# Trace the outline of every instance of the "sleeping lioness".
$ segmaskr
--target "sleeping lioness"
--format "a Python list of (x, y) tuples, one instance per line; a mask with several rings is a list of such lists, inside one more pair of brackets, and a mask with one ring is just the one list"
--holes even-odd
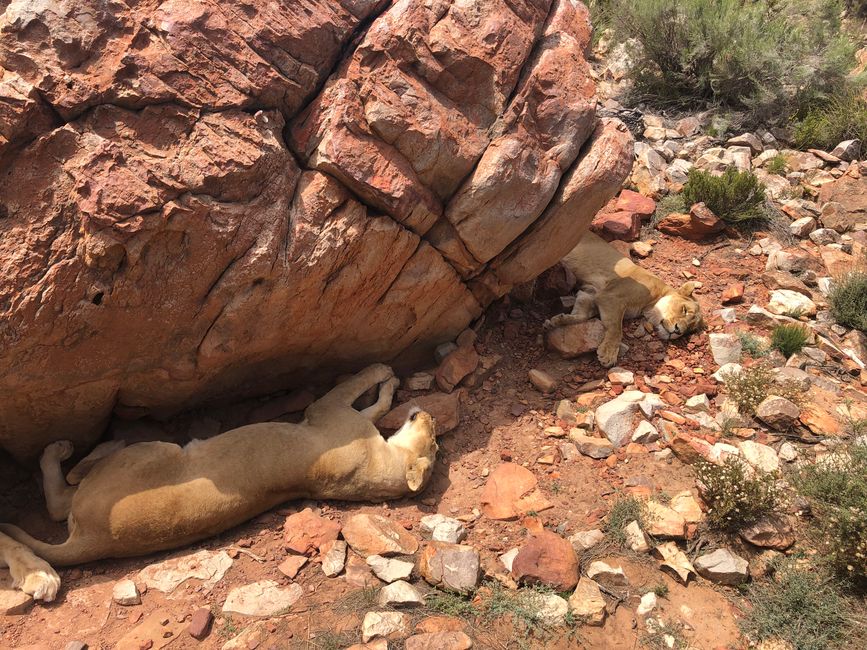
[(675, 339), (698, 328), (702, 321), (699, 303), (691, 297), (697, 283), (687, 281), (677, 290), (659, 278), (638, 266), (597, 235), (588, 231), (578, 244), (561, 262), (578, 277), (579, 287), (572, 312), (555, 316), (545, 323), (546, 330), (586, 321), (598, 314), (606, 331), (603, 340), (597, 349), (597, 355), (603, 367), (611, 367), (617, 362), (622, 336), (622, 318), (634, 318), (642, 315), (654, 325), (659, 336), (664, 340)]
[[(135, 556), (186, 545), (227, 530), (287, 500), (298, 498), (357, 500), (380, 500), (400, 497), (421, 490), (431, 474), (437, 450), (433, 419), (426, 412), (414, 411), (401, 428), (386, 441), (373, 424), (389, 410), (398, 381), (389, 367), (375, 364), (341, 384), (307, 408), (302, 424), (271, 422), (241, 427), (203, 441), (194, 441), (184, 447), (164, 442), (137, 443), (100, 460), (75, 488), (66, 483), (59, 464), (73, 453), (70, 442), (54, 442), (46, 448), (41, 461), (47, 507), (53, 518), (68, 520), (69, 536), (65, 543), (53, 545), (36, 540), (15, 526), (0, 524), (0, 566), (7, 565), (17, 586), (35, 598), (50, 601), (55, 597), (61, 582), (49, 563), (66, 566), (105, 558)], [(374, 385), (381, 383), (378, 402), (360, 413), (351, 406), (358, 397)]]

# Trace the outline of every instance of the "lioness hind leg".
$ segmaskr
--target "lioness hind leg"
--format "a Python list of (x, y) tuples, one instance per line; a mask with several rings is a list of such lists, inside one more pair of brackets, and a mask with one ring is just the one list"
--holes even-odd
[(49, 602), (54, 600), (60, 586), (60, 578), (48, 563), (37, 556), (28, 548), (4, 534), (0, 532), (0, 566), (8, 566), (13, 580), (13, 587), (19, 588), (35, 599)]
[(77, 488), (67, 484), (62, 472), (61, 463), (73, 454), (73, 444), (68, 441), (58, 441), (48, 445), (43, 452), (40, 460), (46, 504), (50, 517), (54, 521), (63, 521), (68, 518), (71, 507), (73, 497)]
[(622, 322), (625, 311), (625, 307), (616, 300), (607, 301), (603, 299), (599, 304), (600, 318), (604, 327), (605, 332), (603, 340), (597, 349), (597, 356), (602, 366), (608, 368), (614, 366), (619, 355), (622, 338)]
[(380, 385), (377, 402), (371, 406), (361, 411), (361, 414), (372, 422), (376, 422), (386, 414), (391, 409), (394, 393), (400, 382), (396, 377), (393, 377)]

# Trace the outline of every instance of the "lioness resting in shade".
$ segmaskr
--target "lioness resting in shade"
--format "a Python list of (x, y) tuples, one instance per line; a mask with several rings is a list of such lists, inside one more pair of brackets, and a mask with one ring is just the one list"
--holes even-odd
[(643, 315), (653, 324), (660, 338), (666, 340), (678, 338), (698, 328), (702, 320), (699, 303), (691, 296), (697, 284), (688, 281), (676, 289), (637, 265), (593, 232), (587, 232), (576, 247), (562, 259), (562, 263), (576, 275), (580, 287), (571, 313), (556, 315), (544, 324), (547, 330), (589, 320), (598, 314), (605, 330), (604, 338), (596, 350), (599, 361), (605, 368), (616, 364), (622, 338), (622, 318), (633, 318)]
[[(414, 411), (402, 427), (386, 441), (373, 424), (389, 410), (398, 381), (389, 367), (375, 364), (341, 384), (307, 408), (302, 424), (264, 423), (241, 427), (203, 441), (194, 441), (185, 446), (159, 442), (136, 443), (99, 461), (76, 488), (66, 484), (59, 464), (73, 453), (68, 441), (48, 445), (41, 460), (46, 500), (51, 517), (68, 520), (69, 538), (57, 546), (35, 540), (18, 527), (0, 524), (0, 565), (8, 565), (16, 585), (35, 598), (52, 601), (61, 582), (49, 563), (64, 566), (113, 557), (128, 557), (183, 546), (227, 530), (287, 500), (298, 498), (357, 500), (392, 499), (422, 490), (431, 473), (437, 450), (433, 419), (426, 412)], [(381, 383), (378, 402), (360, 412), (351, 406), (358, 397), (374, 385)]]

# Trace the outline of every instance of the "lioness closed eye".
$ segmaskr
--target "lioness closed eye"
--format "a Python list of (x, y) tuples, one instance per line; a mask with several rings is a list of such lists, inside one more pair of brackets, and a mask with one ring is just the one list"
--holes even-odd
[[(420, 491), (431, 476), (437, 451), (433, 417), (423, 411), (413, 411), (401, 429), (385, 440), (374, 425), (390, 408), (397, 381), (389, 367), (377, 363), (349, 379), (309, 406), (302, 424), (272, 422), (249, 425), (183, 447), (165, 442), (136, 443), (99, 460), (76, 488), (66, 483), (59, 464), (72, 454), (72, 445), (64, 440), (48, 445), (40, 461), (49, 513), (56, 520), (68, 519), (69, 539), (57, 546), (36, 540), (15, 526), (0, 523), (0, 566), (8, 566), (15, 585), (38, 600), (53, 601), (61, 582), (49, 563), (65, 566), (111, 557), (128, 557), (183, 546), (229, 529), (291, 498), (379, 500), (395, 498)], [(379, 383), (378, 402), (360, 412), (351, 406), (362, 393)]]
[(677, 290), (651, 273), (638, 266), (594, 233), (588, 231), (578, 244), (561, 262), (577, 276), (580, 287), (571, 313), (556, 315), (544, 324), (547, 330), (589, 320), (598, 314), (605, 329), (604, 339), (597, 349), (597, 355), (603, 367), (611, 367), (616, 363), (622, 338), (622, 318), (633, 318), (643, 315), (653, 324), (658, 335), (664, 340), (675, 339), (695, 330), (701, 325), (702, 319), (699, 303), (691, 296), (697, 284), (687, 281)]

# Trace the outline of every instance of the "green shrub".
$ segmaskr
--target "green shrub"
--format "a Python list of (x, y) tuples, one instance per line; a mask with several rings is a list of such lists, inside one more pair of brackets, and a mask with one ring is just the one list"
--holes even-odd
[(646, 526), (648, 513), (645, 504), (634, 496), (619, 496), (612, 505), (605, 524), (605, 532), (613, 542), (622, 547), (626, 545), (626, 536), (623, 529), (631, 522), (637, 521), (643, 530)]
[(795, 650), (825, 650), (836, 647), (846, 639), (850, 624), (847, 618), (847, 603), (834, 582), (822, 575), (789, 561), (777, 568), (773, 578), (750, 586), (747, 595), (753, 606), (740, 623), (742, 630), (754, 641), (779, 639), (790, 643)]
[(840, 324), (867, 332), (867, 272), (858, 270), (853, 272), (834, 282), (829, 297), (832, 317)]
[(653, 103), (698, 104), (714, 103), (751, 112), (755, 119), (787, 118), (848, 86), (847, 74), (854, 64), (855, 45), (840, 31), (841, 6), (838, 0), (626, 0), (609, 0), (605, 15), (619, 40), (635, 39), (641, 47), (635, 49), (631, 77), (636, 91)]
[(777, 154), (767, 162), (766, 169), (770, 174), (783, 175), (788, 171), (788, 164), (785, 156), (781, 154)]
[(757, 470), (753, 471), (740, 459), (733, 457), (728, 457), (721, 466), (706, 462), (701, 462), (696, 465), (696, 473), (701, 486), (702, 495), (708, 506), (707, 522), (712, 528), (730, 531), (735, 531), (753, 523), (762, 517), (772, 513), (778, 502), (778, 493), (774, 476)]
[(859, 93), (855, 90), (836, 95), (807, 111), (804, 117), (795, 124), (794, 137), (796, 145), (801, 148), (816, 148), (830, 150), (843, 140), (856, 139), (867, 141), (867, 103)]
[(744, 367), (738, 372), (723, 373), (723, 380), (728, 397), (734, 402), (741, 414), (746, 415), (753, 415), (759, 404), (771, 394), (786, 398), (796, 403), (800, 401), (804, 390), (795, 382), (789, 380), (785, 381), (774, 381), (772, 369), (765, 361), (749, 367)]
[(808, 341), (810, 337), (810, 333), (808, 329), (802, 326), (793, 324), (782, 324), (774, 327), (771, 337), (771, 347), (778, 350), (787, 358), (796, 353), (801, 351)]
[(792, 483), (810, 502), (822, 555), (830, 560), (833, 566), (844, 574), (858, 581), (867, 580), (867, 445), (855, 442), (845, 449), (839, 450), (815, 463), (801, 465), (792, 473)]
[(769, 348), (766, 342), (763, 338), (746, 331), (739, 331), (737, 334), (741, 342), (742, 350), (752, 357), (756, 359), (767, 355)]
[(764, 217), (763, 207), (765, 196), (764, 186), (753, 173), (747, 171), (741, 172), (730, 166), (721, 177), (696, 169), (690, 170), (688, 180), (682, 191), (683, 200), (688, 206), (703, 201), (711, 211), (723, 220), (732, 223), (746, 221)]

